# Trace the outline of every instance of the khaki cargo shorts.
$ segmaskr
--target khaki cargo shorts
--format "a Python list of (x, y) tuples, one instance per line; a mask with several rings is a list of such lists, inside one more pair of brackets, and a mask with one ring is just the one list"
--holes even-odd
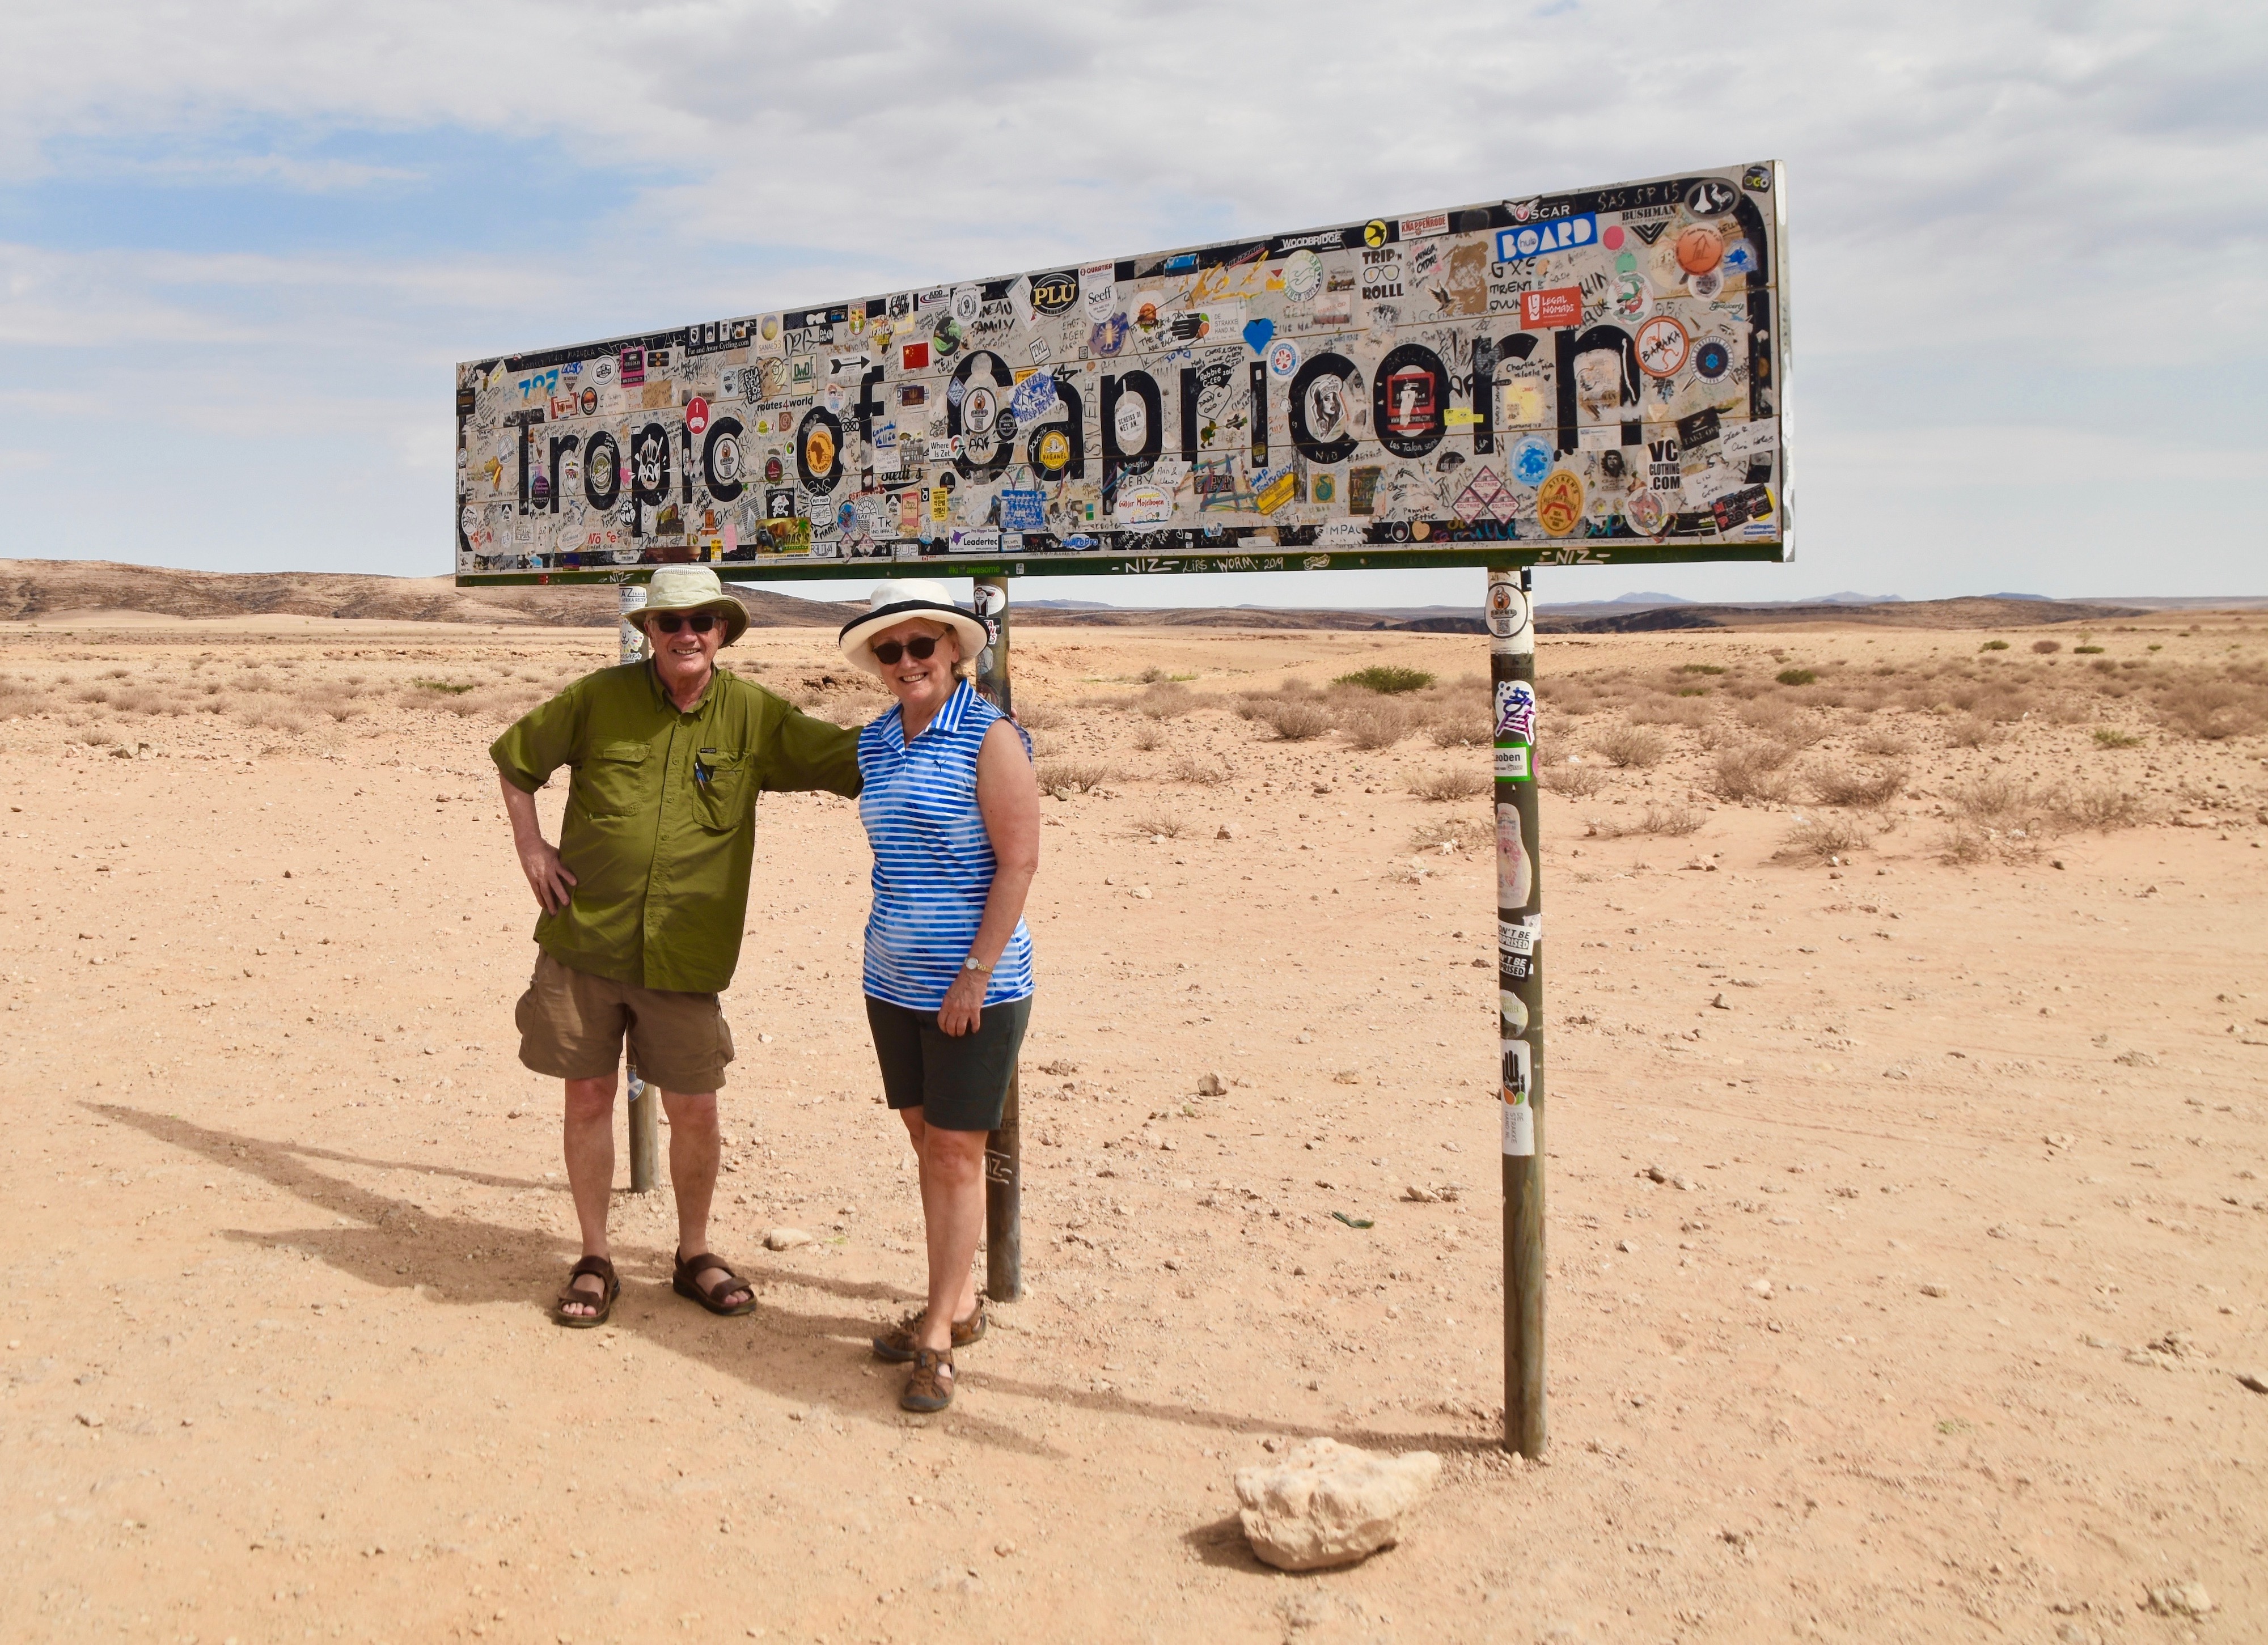
[(609, 1076), (619, 1068), (626, 1034), (631, 1060), (640, 1077), (672, 1093), (697, 1094), (718, 1091), (735, 1053), (717, 995), (657, 990), (621, 983), (571, 968), (541, 951), (530, 984), (516, 1007), (515, 1020), (522, 1037), (519, 1060), (534, 1073), (568, 1080)]

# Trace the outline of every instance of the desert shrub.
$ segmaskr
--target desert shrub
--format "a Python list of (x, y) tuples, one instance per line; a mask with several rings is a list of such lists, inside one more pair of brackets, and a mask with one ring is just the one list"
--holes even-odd
[(1228, 782), (1230, 774), (1226, 767), (1210, 761), (1185, 755), (1174, 762), (1169, 772), (1169, 778), (1174, 781), (1204, 786), (1214, 786)]
[(1811, 768), (1805, 779), (1820, 803), (1840, 807), (1878, 808), (1896, 797), (1904, 789), (1909, 773), (1903, 765), (1889, 765), (1872, 769), (1822, 763)]
[(91, 746), (102, 746), (109, 744), (114, 740), (112, 733), (99, 728), (92, 728), (77, 732), (72, 739)]
[(1156, 722), (1149, 721), (1138, 725), (1131, 738), (1134, 747), (1144, 752), (1154, 751), (1163, 745), (1167, 738), (1163, 727)]
[(1374, 751), (1388, 747), (1408, 735), (1412, 727), (1411, 715), (1401, 705), (1388, 701), (1360, 702), (1344, 710), (1339, 716), (1339, 728), (1358, 748)]
[(1492, 745), (1494, 729), (1491, 716), (1484, 708), (1477, 710), (1446, 706), (1432, 720), (1428, 729), (1432, 741), (1440, 748)]
[(1116, 771), (1103, 761), (1090, 760), (1058, 760), (1041, 763), (1036, 773), (1039, 786), (1044, 792), (1061, 795), (1074, 792), (1088, 792), (1116, 778)]
[(2004, 651), (2010, 649), (2009, 643), (2004, 640), (1993, 639), (1983, 643), (1979, 649), (1981, 652)]
[(2068, 827), (2108, 832), (2138, 826), (2151, 819), (2151, 808), (2137, 795), (2095, 788), (2059, 789), (2050, 800), (2050, 810), (2056, 821)]
[(2080, 644), (2073, 648), (2074, 655), (2100, 655), (2106, 650), (2103, 646), (2094, 644)]
[(1801, 687), (1815, 684), (1818, 677), (1815, 671), (1808, 668), (1790, 667), (1778, 672), (1774, 677), (1778, 683), (1786, 687)]
[(1546, 765), (1539, 762), (1537, 768), (1540, 781), (1545, 789), (1555, 793), (1579, 799), (1592, 797), (1604, 786), (1607, 779), (1604, 771), (1594, 766), (1569, 763)]
[(2268, 724), (2268, 688), (2248, 680), (2192, 678), (2172, 683), (2161, 689), (2153, 706), (2162, 723), (2186, 736), (2198, 740), (2216, 740), (2252, 734)]
[[(411, 681), (412, 687), (443, 695), (463, 695), (475, 689), (475, 684), (416, 679)], [(268, 688), (258, 684), (255, 679), (243, 682), (247, 688), (256, 689)]]
[(2107, 727), (2098, 727), (2092, 733), (2093, 740), (2097, 745), (2107, 748), (2128, 748), (2140, 745), (2143, 740), (2140, 737), (2120, 729)]
[(1172, 677), (1164, 668), (1153, 665), (1142, 671), (1135, 679), (1140, 683), (1155, 685), (1169, 680)]
[(1182, 684), (1169, 682), (1154, 685), (1134, 702), (1136, 712), (1152, 719), (1162, 720), (1184, 715), (1199, 705), (1197, 695)]
[(1659, 763), (1668, 752), (1668, 742), (1660, 732), (1650, 727), (1621, 724), (1589, 740), (1591, 747), (1615, 766), (1624, 768), (1648, 768)]
[(1948, 739), (1953, 745), (1962, 747), (1980, 747), (1999, 738), (2001, 734), (1998, 727), (1975, 714), (1963, 714), (1952, 720), (1947, 727)]
[(1683, 803), (1663, 805), (1648, 804), (1635, 820), (1594, 816), (1586, 819), (1586, 836), (1611, 839), (1639, 835), (1682, 837), (1697, 833), (1703, 824), (1704, 813)]
[(1835, 863), (1870, 844), (1870, 834), (1866, 826), (1859, 819), (1848, 818), (1800, 819), (1772, 855), (1775, 861), (1797, 863)]
[(1895, 731), (1880, 728), (1867, 731), (1858, 741), (1857, 748), (1862, 753), (1879, 758), (1894, 758), (1909, 754), (1913, 747), (1909, 738)]
[(1706, 703), (1696, 699), (1706, 694), (1707, 687), (1693, 688), (1692, 694), (1652, 699), (1634, 705), (1626, 711), (1626, 717), (1633, 724), (1678, 725), (1695, 730), (1712, 719), (1712, 710)]
[(1062, 722), (1059, 711), (1051, 705), (1042, 703), (1027, 703), (1019, 707), (1016, 716), (1018, 722), (1027, 729), (1035, 731), (1053, 729)]
[(1719, 676), (1727, 672), (1724, 666), (1700, 663), (1690, 663), (1678, 665), (1674, 672), (1679, 674), (1689, 675)]
[(1791, 780), (1783, 769), (1787, 762), (1787, 753), (1769, 744), (1748, 744), (1720, 750), (1711, 771), (1712, 788), (1722, 798), (1736, 802), (1778, 803), (1786, 799), (1791, 789)]
[(1411, 778), (1408, 785), (1409, 791), (1416, 797), (1432, 802), (1450, 802), (1471, 798), (1491, 790), (1493, 785), (1492, 776), (1486, 771), (1466, 767), (1451, 767)]
[(1130, 826), (1131, 833), (1141, 837), (1174, 839), (1182, 837), (1190, 829), (1187, 819), (1176, 812), (1153, 808), (1137, 814)]
[(1287, 741), (1305, 741), (1322, 735), (1331, 728), (1330, 713), (1320, 704), (1303, 701), (1280, 701), (1264, 704), (1258, 717), (1273, 731), (1278, 738)]
[(1491, 820), (1468, 811), (1442, 812), (1419, 824), (1410, 835), (1409, 848), (1418, 852), (1440, 849), (1445, 845), (1455, 850), (1493, 849), (1494, 830)]
[(1435, 684), (1435, 676), (1426, 672), (1399, 665), (1374, 665), (1337, 677), (1333, 682), (1336, 686), (1351, 687), (1383, 694), (1395, 694), (1424, 689)]
[(2061, 650), (2061, 642), (2052, 639), (2044, 638), (2034, 641), (2030, 649), (2036, 655), (2051, 655)]

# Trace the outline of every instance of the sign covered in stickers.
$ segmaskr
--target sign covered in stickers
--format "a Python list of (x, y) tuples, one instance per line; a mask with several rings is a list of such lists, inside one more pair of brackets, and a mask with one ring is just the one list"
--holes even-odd
[(666, 562), (715, 562), (730, 576), (872, 576), (875, 560), (1043, 573), (1786, 558), (1791, 551), (1783, 173), (1761, 163), (865, 297), (468, 363), (457, 367), (457, 568), (460, 582), (599, 579)]

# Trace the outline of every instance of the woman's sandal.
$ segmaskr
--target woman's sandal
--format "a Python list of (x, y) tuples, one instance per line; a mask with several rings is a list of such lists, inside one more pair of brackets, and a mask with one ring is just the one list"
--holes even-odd
[(903, 1410), (918, 1413), (933, 1413), (944, 1410), (952, 1404), (956, 1379), (951, 1350), (915, 1349), (912, 1358), (913, 1368), (899, 1402)]
[[(926, 1314), (922, 1311), (909, 1315), (896, 1326), (875, 1335), (870, 1341), (875, 1357), (894, 1364), (912, 1362), (918, 1348), (917, 1333)], [(973, 1313), (968, 1318), (953, 1322), (950, 1344), (956, 1349), (968, 1347), (985, 1335), (987, 1322), (983, 1299), (980, 1298)]]
[[(672, 1288), (680, 1295), (696, 1301), (713, 1314), (735, 1318), (753, 1312), (757, 1305), (754, 1288), (716, 1257), (705, 1252), (693, 1258), (677, 1258)], [(704, 1289), (696, 1282), (698, 1274), (711, 1269), (720, 1271), (723, 1277)], [(717, 1300), (735, 1291), (747, 1293), (744, 1302), (728, 1307)]]
[[(606, 1257), (585, 1256), (572, 1268), (568, 1286), (555, 1302), (554, 1315), (556, 1323), (569, 1328), (592, 1328), (607, 1323), (620, 1292), (620, 1282), (613, 1264)], [(593, 1275), (601, 1280), (603, 1289), (598, 1296), (574, 1288), (575, 1279)], [(591, 1314), (570, 1314), (565, 1311), (571, 1304), (594, 1309)]]

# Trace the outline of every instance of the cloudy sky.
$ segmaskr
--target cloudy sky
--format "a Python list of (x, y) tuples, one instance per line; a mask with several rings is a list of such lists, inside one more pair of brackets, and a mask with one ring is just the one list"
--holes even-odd
[[(1697, 598), (1788, 598), (1849, 590), (1922, 597), (2015, 590), (2058, 595), (2268, 593), (2268, 10), (2250, 4), (1058, 4), (458, 0), (217, 7), (31, 0), (11, 9), (11, 76), (0, 123), (0, 553), (231, 569), (446, 570), (450, 543), (453, 361), (883, 289), (1772, 157), (1788, 163), (1797, 564), (1545, 572), (1547, 600), (1659, 589)], [(1421, 604), (1477, 599), (1478, 572), (1047, 582), (1028, 593), (1119, 600)]]

